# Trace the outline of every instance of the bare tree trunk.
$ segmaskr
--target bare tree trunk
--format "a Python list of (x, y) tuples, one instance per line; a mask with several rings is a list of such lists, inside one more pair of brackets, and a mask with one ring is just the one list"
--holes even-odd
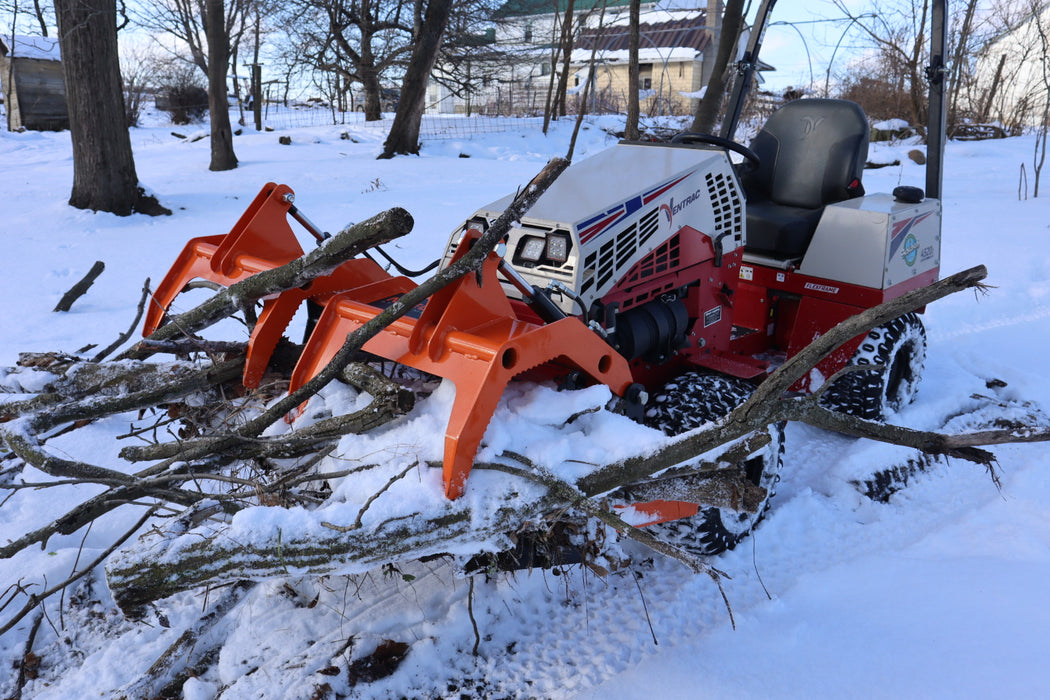
[(40, 0), (33, 0), (34, 10), (34, 15), (41, 31), (41, 36), (48, 37), (48, 29), (46, 20)]
[(588, 101), (593, 99), (597, 91), (596, 57), (604, 23), (606, 3), (602, 2), (598, 28), (595, 36), (588, 65), (589, 76), (582, 92), (581, 100), (567, 152), (566, 159), (571, 161), (582, 122), (588, 107)]
[(363, 113), (366, 121), (378, 121), (382, 118), (381, 89), (378, 72), (373, 66), (362, 66), (359, 70), (362, 84), (363, 98)]
[(551, 120), (557, 107), (557, 98), (554, 93), (556, 83), (558, 83), (558, 64), (561, 52), (568, 43), (568, 33), (571, 25), (572, 11), (574, 4), (574, 0), (568, 0), (566, 11), (561, 23), (560, 32), (556, 21), (552, 30), (559, 35), (560, 39), (554, 43), (552, 36), (553, 46), (551, 56), (550, 76), (548, 86), (544, 111), (543, 133), (547, 134)]
[(951, 69), (948, 87), (948, 94), (950, 98), (950, 107), (948, 115), (948, 122), (949, 128), (959, 122), (958, 107), (958, 99), (966, 60), (969, 53), (969, 43), (973, 35), (973, 21), (976, 8), (977, 0), (968, 0), (964, 17), (960, 30), (951, 64)]
[(1044, 10), (1040, 9), (1033, 11), (1032, 22), (1038, 37), (1038, 44), (1036, 48), (1040, 61), (1040, 83), (1039, 98), (1043, 104), (1037, 129), (1033, 156), (1034, 182), (1033, 197), (1038, 198), (1041, 171), (1045, 163), (1048, 131), (1050, 131), (1050, 67), (1047, 62), (1050, 57), (1050, 27), (1046, 26)]
[(573, 37), (574, 4), (576, 0), (568, 0), (562, 34), (563, 40), (561, 47), (562, 55), (562, 69), (559, 77), (558, 86), (554, 98), (552, 113), (558, 116), (565, 116), (567, 112), (567, 95), (570, 60), (574, 42)]
[(988, 89), (986, 99), (982, 101), (979, 114), (977, 116), (978, 122), (985, 122), (989, 120), (996, 93), (1002, 81), (1002, 74), (1007, 56), (1004, 52), (1000, 57), (994, 77)]
[(691, 128), (693, 132), (712, 133), (721, 108), (723, 96), (725, 92), (727, 79), (727, 68), (736, 49), (738, 37), (743, 24), (744, 0), (727, 0), (715, 64), (712, 68), (705, 93), (698, 105)]
[(58, 24), (73, 150), (74, 180), (69, 204), (77, 208), (111, 212), (123, 216), (136, 212), (158, 215), (172, 213), (140, 191), (126, 122), (117, 48), (116, 0), (56, 0), (55, 5)]
[(640, 137), (638, 125), (640, 113), (639, 96), (639, 86), (640, 0), (631, 0), (629, 14), (629, 33), (628, 96), (625, 135), (626, 140), (636, 140)]
[(425, 107), (427, 82), (435, 64), (452, 7), (452, 0), (431, 0), (427, 5), (419, 35), (416, 39), (412, 55), (403, 80), (401, 93), (395, 118), (380, 158), (391, 158), (396, 154), (417, 154), (419, 150), (419, 137), (421, 121)]
[(232, 140), (233, 136), (230, 120), (226, 76), (229, 64), (230, 49), (229, 38), (226, 32), (224, 0), (207, 0), (205, 15), (206, 35), (209, 47), (208, 73), (209, 85), (209, 108), (211, 135), (211, 161), (208, 169), (215, 171), (231, 170), (237, 168), (237, 159), (234, 152)]

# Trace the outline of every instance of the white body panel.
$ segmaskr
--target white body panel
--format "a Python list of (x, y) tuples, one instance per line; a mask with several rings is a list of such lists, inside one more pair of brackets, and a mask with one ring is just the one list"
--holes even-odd
[(827, 206), (799, 269), (801, 274), (878, 289), (887, 289), (939, 266), (941, 205), (939, 200), (928, 199), (916, 204), (898, 202), (889, 194), (875, 194)]
[[(587, 305), (607, 294), (632, 267), (674, 236), (685, 225), (715, 239), (720, 237), (723, 254), (743, 246), (744, 202), (735, 175), (725, 151), (683, 146), (620, 144), (569, 167), (509, 232), (505, 258), (532, 284), (545, 288), (550, 281), (558, 281), (573, 290)], [(525, 263), (518, 254), (523, 238), (544, 236), (551, 231), (566, 232), (573, 243), (567, 260), (560, 263), (545, 262)], [(472, 218), (496, 219), (512, 199), (510, 195), (479, 210)], [(442, 265), (447, 265), (463, 230), (458, 231), (451, 236)], [(578, 313), (581, 309), (568, 297), (557, 302), (567, 312)]]

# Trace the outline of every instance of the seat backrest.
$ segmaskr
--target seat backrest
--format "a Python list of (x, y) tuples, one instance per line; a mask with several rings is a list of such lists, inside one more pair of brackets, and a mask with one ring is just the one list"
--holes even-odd
[(777, 204), (805, 208), (816, 208), (856, 196), (867, 157), (869, 138), (869, 126), (865, 114), (857, 104), (849, 101), (829, 99), (801, 99), (787, 103), (775, 112), (749, 146), (760, 157), (761, 165), (743, 179), (749, 198), (769, 200)]

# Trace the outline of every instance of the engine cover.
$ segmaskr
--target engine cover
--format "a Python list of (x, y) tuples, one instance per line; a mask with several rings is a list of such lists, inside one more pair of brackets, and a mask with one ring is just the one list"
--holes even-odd
[[(650, 282), (672, 269), (674, 260), (660, 261), (661, 252), (678, 246), (672, 241), (683, 229), (706, 240), (705, 248), (718, 255), (732, 253), (743, 247), (744, 201), (729, 159), (723, 150), (691, 145), (621, 143), (569, 167), (509, 232), (505, 259), (528, 281), (542, 288), (559, 281), (577, 297), (554, 297), (564, 312), (577, 315), (621, 288)], [(501, 214), (513, 196), (508, 196), (477, 211), (469, 221), (491, 222)], [(447, 265), (467, 224), (451, 235), (442, 264)], [(646, 280), (629, 280), (629, 272), (645, 269)], [(505, 284), (508, 296), (519, 298), (518, 291)]]

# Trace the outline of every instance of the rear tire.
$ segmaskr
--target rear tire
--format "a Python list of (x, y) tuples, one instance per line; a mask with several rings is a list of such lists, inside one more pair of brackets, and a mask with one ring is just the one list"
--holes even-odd
[(880, 421), (914, 401), (923, 372), (926, 354), (926, 335), (922, 322), (916, 313), (909, 313), (871, 331), (851, 358), (849, 365), (882, 365), (880, 369), (858, 370), (845, 374), (834, 381), (821, 398), (822, 405), (833, 410), (870, 420)]
[[(695, 554), (708, 555), (718, 554), (734, 547), (747, 536), (767, 511), (783, 464), (784, 444), (784, 424), (775, 424), (768, 427), (772, 441), (744, 463), (747, 477), (752, 483), (765, 489), (766, 495), (756, 513), (741, 512), (726, 508), (702, 507), (696, 516), (647, 527), (655, 535)], [(646, 413), (645, 423), (673, 436), (721, 419), (750, 397), (755, 387), (745, 380), (702, 372), (689, 372), (667, 384), (652, 400)]]

